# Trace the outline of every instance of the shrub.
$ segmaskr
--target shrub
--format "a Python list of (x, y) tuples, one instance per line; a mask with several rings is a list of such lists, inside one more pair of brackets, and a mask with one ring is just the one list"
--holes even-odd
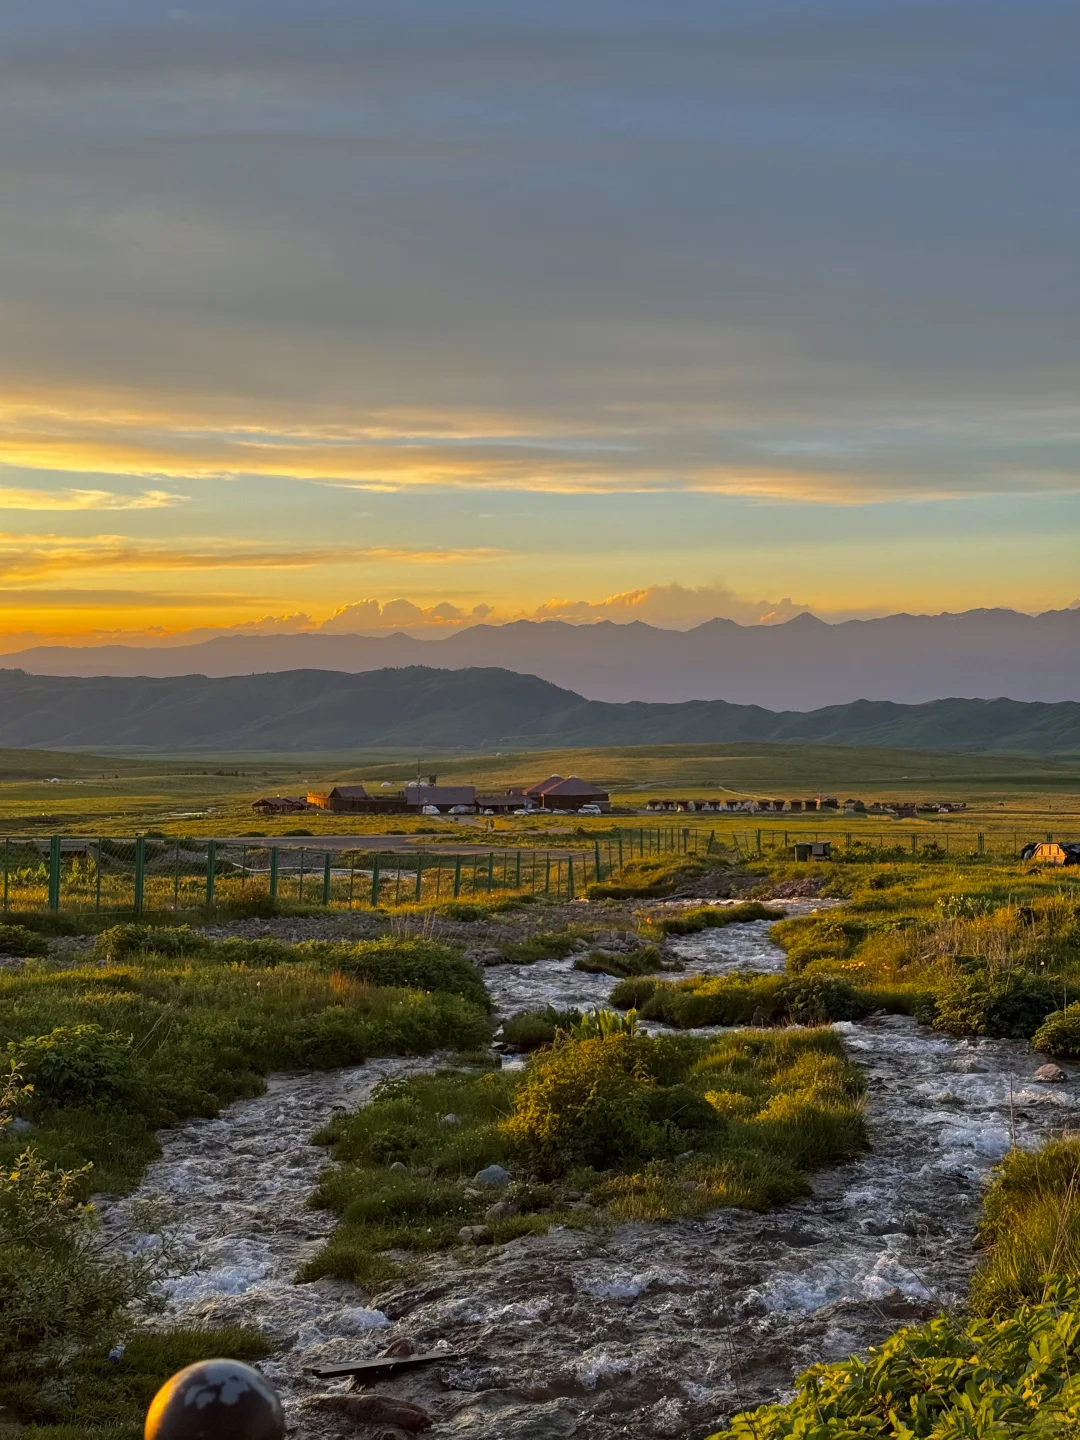
[(540, 960), (566, 958), (577, 949), (580, 937), (564, 932), (543, 932), (517, 942), (509, 942), (503, 945), (500, 952), (505, 962), (519, 964), (530, 964)]
[(518, 1051), (528, 1051), (553, 1043), (557, 1031), (569, 1033), (572, 1025), (581, 1020), (581, 1014), (578, 1010), (558, 1011), (550, 1006), (545, 1009), (523, 1012), (506, 1021), (503, 1026), (503, 1040)]
[(651, 976), (628, 977), (616, 984), (611, 993), (610, 1000), (611, 1005), (620, 1009), (632, 1008), (640, 1010), (642, 1006), (655, 991), (659, 982)]
[(852, 1020), (865, 1015), (870, 1007), (851, 984), (841, 979), (823, 975), (793, 976), (783, 981), (776, 991), (775, 1002), (778, 1011), (789, 1024), (818, 1025), (834, 1021)]
[(594, 951), (575, 960), (574, 969), (584, 972), (617, 975), (625, 978), (647, 975), (666, 968), (661, 959), (659, 950), (651, 945), (629, 952)]
[(539, 1173), (553, 1177), (581, 1165), (604, 1170), (650, 1158), (661, 1138), (651, 1130), (645, 1095), (656, 1085), (645, 1064), (644, 1049), (650, 1042), (624, 1034), (569, 1042), (539, 1053), (529, 1062), (525, 1079), (516, 1094), (513, 1111), (502, 1127), (505, 1137)]
[(42, 957), (48, 955), (48, 942), (44, 937), (34, 933), (21, 924), (0, 924), (0, 954), (28, 957)]
[(856, 1440), (874, 1436), (903, 1436), (905, 1440), (932, 1440), (1008, 1436), (1012, 1440), (1068, 1440), (1080, 1427), (1080, 1380), (1076, 1360), (1080, 1331), (1080, 1287), (1061, 1279), (1049, 1290), (1045, 1303), (1023, 1306), (1002, 1321), (943, 1316), (916, 1328), (903, 1328), (863, 1358), (816, 1365), (800, 1377), (795, 1399), (739, 1415), (712, 1440)]
[(331, 952), (334, 963), (342, 972), (380, 986), (417, 989), (425, 991), (442, 991), (460, 996), (485, 1009), (490, 1005), (486, 988), (476, 967), (459, 948), (422, 938), (400, 939), (389, 937), (381, 940), (360, 943), (343, 952), (336, 948)]
[(165, 956), (176, 957), (199, 954), (207, 949), (208, 939), (187, 926), (173, 927), (158, 927), (130, 923), (113, 926), (101, 932), (96, 938), (93, 953), (95, 959), (114, 965), (132, 956), (152, 952)]
[(1032, 1038), (1032, 1047), (1038, 1051), (1060, 1059), (1073, 1060), (1080, 1059), (1080, 1003), (1075, 1003), (1062, 1010), (1056, 1010), (1048, 1016)]
[(956, 1035), (976, 1034), (1001, 1038), (1031, 1038), (1046, 1018), (1057, 1006), (1057, 997), (1053, 986), (1041, 980), (1022, 976), (1002, 977), (983, 971), (978, 973), (959, 976), (938, 991), (935, 1028)]
[(748, 902), (731, 906), (706, 906), (684, 911), (681, 915), (660, 917), (655, 923), (664, 934), (683, 935), (699, 932), (707, 928), (719, 928), (738, 923), (746, 923), (765, 920), (776, 921), (782, 920), (786, 913), (783, 909), (767, 906), (759, 902)]
[(8, 1042), (7, 1051), (12, 1071), (22, 1075), (27, 1085), (32, 1087), (34, 1104), (39, 1106), (90, 1109), (124, 1104), (131, 1099), (135, 1086), (135, 1067), (131, 1049), (132, 1036), (106, 1031), (95, 1023), (56, 1027), (49, 1035), (29, 1036), (20, 1042)]
[(636, 1011), (630, 1010), (623, 1016), (612, 1010), (592, 1009), (571, 1024), (570, 1033), (575, 1040), (602, 1038), (618, 1035), (636, 1035), (638, 1031), (638, 1019)]

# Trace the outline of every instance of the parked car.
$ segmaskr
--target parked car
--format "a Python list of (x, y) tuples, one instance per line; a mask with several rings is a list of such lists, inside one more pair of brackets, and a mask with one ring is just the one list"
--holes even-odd
[(581, 815), (598, 816), (603, 813), (599, 805), (589, 803), (581, 806), (578, 812)]

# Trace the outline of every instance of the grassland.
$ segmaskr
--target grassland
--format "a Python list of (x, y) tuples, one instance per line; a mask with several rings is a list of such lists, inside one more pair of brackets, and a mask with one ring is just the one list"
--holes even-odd
[[(962, 800), (970, 807), (963, 815), (919, 820), (917, 825), (943, 831), (1080, 828), (1080, 761), (992, 756), (966, 756), (831, 746), (745, 744), (724, 746), (688, 745), (524, 752), (498, 755), (408, 755), (373, 751), (329, 754), (106, 757), (28, 750), (0, 752), (0, 834), (129, 835), (152, 829), (171, 835), (241, 835), (255, 831), (280, 835), (300, 828), (315, 834), (454, 834), (459, 838), (565, 842), (581, 823), (588, 832), (637, 823), (629, 817), (579, 822), (569, 818), (476, 820), (452, 827), (417, 817), (355, 817), (312, 812), (277, 818), (253, 817), (251, 801), (266, 793), (304, 794), (337, 782), (398, 787), (419, 775), (437, 773), (445, 782), (468, 781), (493, 792), (552, 773), (582, 775), (610, 789), (615, 805), (636, 808), (654, 796), (677, 798), (808, 797), (823, 793), (862, 799)], [(678, 817), (678, 824), (721, 832), (764, 825), (829, 834), (857, 828), (881, 830), (896, 822), (817, 815), (810, 817)]]

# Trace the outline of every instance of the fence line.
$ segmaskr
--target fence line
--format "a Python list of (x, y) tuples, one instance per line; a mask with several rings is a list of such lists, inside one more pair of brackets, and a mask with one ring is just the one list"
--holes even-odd
[(571, 901), (630, 861), (677, 853), (696, 853), (705, 843), (700, 832), (689, 827), (649, 826), (596, 837), (589, 849), (557, 852), (505, 847), (461, 852), (347, 850), (285, 841), (240, 843), (226, 840), (152, 836), (83, 838), (55, 836), (44, 839), (10, 837), (0, 842), (3, 914), (33, 911), (115, 913), (197, 910), (259, 898), (348, 911), (361, 903), (384, 907), (486, 897), (498, 892), (533, 893)]
[(315, 844), (145, 836), (85, 838), (54, 836), (44, 839), (10, 837), (0, 843), (3, 914), (31, 911), (117, 913), (196, 910), (262, 898), (346, 911), (364, 903), (382, 907), (477, 898), (515, 891), (572, 900), (631, 862), (672, 854), (706, 854), (724, 849), (739, 860), (791, 852), (796, 841), (830, 840), (836, 859), (1016, 857), (1025, 837), (994, 832), (868, 832), (765, 828), (720, 833), (687, 826), (620, 827), (596, 836), (588, 849), (558, 852), (508, 847), (464, 852), (331, 850)]

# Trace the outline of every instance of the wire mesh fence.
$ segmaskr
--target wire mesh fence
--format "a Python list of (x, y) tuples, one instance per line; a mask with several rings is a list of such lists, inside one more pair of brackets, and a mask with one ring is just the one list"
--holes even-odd
[(666, 826), (599, 838), (580, 850), (543, 851), (504, 848), (450, 852), (355, 850), (282, 841), (240, 841), (173, 837), (7, 838), (0, 843), (3, 879), (2, 902), (4, 914), (35, 911), (125, 913), (197, 910), (265, 901), (330, 909), (350, 909), (363, 905), (386, 907), (480, 898), (510, 892), (576, 899), (632, 858), (698, 851), (707, 841), (689, 827)]
[(725, 852), (736, 861), (778, 854), (796, 857), (796, 846), (809, 840), (829, 840), (834, 860), (1015, 858), (1029, 836), (1000, 832), (854, 831), (765, 828), (723, 831), (684, 826), (621, 826), (569, 850), (502, 848), (428, 852), (327, 847), (288, 840), (243, 841), (150, 836), (10, 838), (0, 841), (3, 913), (32, 911), (126, 913), (197, 910), (266, 902), (341, 910), (363, 906), (396, 907), (525, 892), (564, 900), (584, 897), (590, 885), (607, 880), (627, 863), (667, 856)]

